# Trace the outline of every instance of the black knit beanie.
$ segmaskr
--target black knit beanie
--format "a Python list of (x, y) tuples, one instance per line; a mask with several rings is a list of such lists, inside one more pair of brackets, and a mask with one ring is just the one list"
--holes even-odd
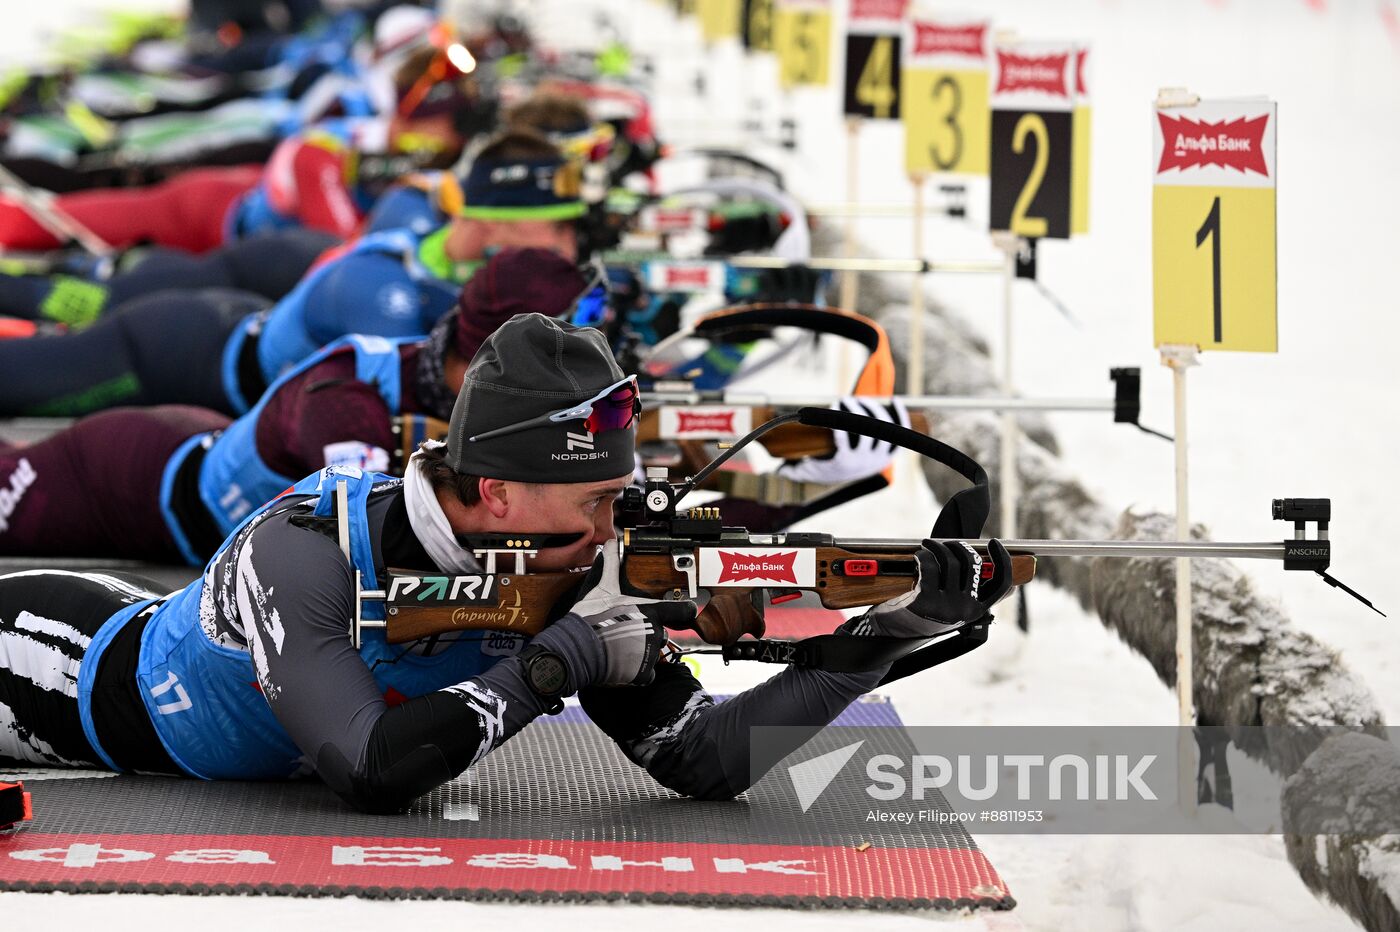
[(450, 419), (446, 462), (459, 472), (480, 477), (539, 483), (592, 482), (626, 476), (634, 470), (635, 426), (591, 435), (581, 419), (552, 423), (482, 440), (470, 440), (475, 436), (563, 409), (588, 399), (624, 378), (601, 331), (579, 327), (533, 312), (512, 317), (486, 339), (468, 367)]

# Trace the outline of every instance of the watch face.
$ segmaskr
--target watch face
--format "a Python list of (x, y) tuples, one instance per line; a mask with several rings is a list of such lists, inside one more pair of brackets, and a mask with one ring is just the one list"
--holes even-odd
[(549, 696), (557, 695), (563, 692), (567, 686), (568, 672), (562, 658), (552, 654), (539, 654), (530, 659), (528, 671), (531, 688), (538, 693)]

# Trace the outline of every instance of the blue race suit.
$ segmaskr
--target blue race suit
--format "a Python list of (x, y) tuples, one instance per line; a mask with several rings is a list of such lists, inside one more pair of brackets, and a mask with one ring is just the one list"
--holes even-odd
[(173, 538), (188, 562), (198, 565), (202, 560), (172, 507), (179, 473), (186, 460), (197, 447), (204, 450), (199, 466), (198, 485), (200, 502), (214, 520), (220, 538), (226, 538), (258, 506), (278, 496), (292, 485), (296, 478), (275, 471), (263, 461), (256, 446), (257, 424), (270, 398), (287, 383), (337, 353), (350, 349), (355, 358), (355, 379), (376, 388), (392, 416), (400, 413), (402, 398), (400, 379), (400, 347), (413, 340), (353, 335), (326, 346), (280, 376), (263, 395), (257, 405), (222, 431), (212, 431), (190, 437), (176, 450), (164, 468), (161, 484), (161, 510)]
[(238, 414), (246, 413), (257, 398), (250, 398), (240, 382), (240, 363), (248, 339), (256, 337), (256, 364), (265, 385), (274, 382), (282, 373), (333, 340), (354, 333), (396, 338), (426, 336), (436, 321), (454, 306), (460, 284), (440, 277), (419, 259), (418, 251), (422, 240), (403, 229), (364, 236), (337, 256), (315, 268), (292, 291), (265, 314), (243, 320), (224, 346), (221, 370), (226, 391)]
[[(228, 606), (215, 605), (221, 585), (227, 591), (231, 577), (245, 570), (251, 533), (261, 518), (305, 495), (312, 515), (333, 517), (336, 481), (346, 480), (349, 496), (350, 562), (368, 589), (381, 585), (365, 505), (372, 491), (398, 485), (399, 480), (349, 467), (328, 467), (297, 483), (286, 498), (269, 503), (250, 516), (210, 562), (203, 577), (163, 600), (133, 604), (114, 615), (97, 633), (84, 659), (77, 689), (85, 733), (107, 766), (118, 769), (92, 728), (92, 689), (102, 650), (130, 620), (150, 608), (153, 612), (141, 635), (137, 680), (148, 712), (168, 756), (187, 774), (207, 779), (280, 779), (309, 770), (301, 752), (277, 720), (259, 686), (260, 640), (253, 638), (250, 647), (217, 634), (214, 615)], [(359, 653), (382, 692), (411, 698), (459, 684), (491, 667), (499, 658), (485, 653), (483, 639), (460, 638), (430, 656), (407, 656), (407, 647), (388, 644), (382, 629), (367, 629)], [(382, 603), (365, 602), (364, 618), (384, 618)], [(271, 594), (254, 592), (253, 601)]]

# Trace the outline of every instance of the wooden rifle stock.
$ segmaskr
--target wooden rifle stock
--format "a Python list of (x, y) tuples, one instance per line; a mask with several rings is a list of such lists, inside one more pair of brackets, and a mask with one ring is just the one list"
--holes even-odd
[[(771, 454), (783, 459), (798, 459), (811, 456), (828, 456), (836, 452), (831, 430), (825, 428), (793, 423), (776, 427), (757, 441)], [(662, 438), (661, 408), (652, 408), (643, 411), (639, 420), (638, 443), (664, 439), (725, 441), (738, 439), (740, 433), (724, 434), (711, 419), (709, 428), (698, 426), (693, 432), (685, 429), (687, 415), (683, 409), (679, 412), (681, 436), (674, 438)], [(764, 423), (784, 412), (768, 406), (729, 405), (719, 402), (713, 406), (719, 408), (735, 408), (748, 407), (751, 412), (750, 424), (756, 425)], [(929, 431), (929, 422), (924, 411), (910, 411), (911, 428), (926, 435)], [(702, 436), (708, 430), (713, 436)]]
[[(402, 643), (434, 635), (465, 631), (492, 631), (533, 636), (566, 612), (572, 603), (564, 604), (569, 593), (582, 582), (582, 574), (569, 572), (463, 577), (420, 577), (417, 587), (405, 587), (403, 597), (396, 597), (395, 572), (391, 571), (386, 617), (388, 642)], [(816, 552), (816, 586), (804, 588), (817, 593), (823, 606), (838, 609), (877, 605), (911, 590), (917, 574), (913, 551), (857, 552), (838, 547), (817, 547)], [(746, 633), (759, 638), (764, 632), (762, 597), (765, 589), (796, 592), (797, 586), (753, 586), (716, 587), (691, 628), (710, 644), (730, 644)], [(687, 599), (689, 576), (675, 567), (669, 553), (625, 553), (621, 569), (623, 590), (660, 599)], [(1033, 555), (1019, 554), (1012, 557), (1012, 585), (1022, 585), (1033, 580), (1037, 561)], [(460, 597), (458, 580), (475, 580), (477, 588), (466, 587), (472, 597)], [(482, 587), (491, 594), (489, 598), (475, 597)], [(993, 565), (985, 562), (984, 572)]]
[(472, 630), (490, 631), (535, 636), (557, 617), (555, 607), (571, 588), (578, 586), (583, 576), (577, 573), (557, 572), (485, 577), (494, 581), (495, 599), (484, 604), (454, 604), (449, 601), (416, 599), (411, 594), (403, 600), (391, 599), (386, 609), (387, 638), (390, 643), (402, 643), (433, 635)]
[[(836, 547), (820, 547), (816, 549), (817, 581), (815, 591), (824, 607), (838, 609), (873, 606), (908, 592), (915, 584), (917, 569), (913, 557), (887, 553), (860, 553)], [(762, 638), (765, 628), (761, 599), (765, 586), (716, 588), (692, 627), (707, 643), (726, 645), (746, 634)], [(665, 594), (675, 597), (685, 592), (686, 577), (672, 567), (670, 556), (657, 554), (631, 554), (624, 565), (624, 587), (658, 596)], [(1035, 577), (1036, 557), (1022, 554), (1012, 556), (1012, 581), (1014, 586), (1024, 585)], [(859, 576), (842, 574), (835, 569), (852, 563), (873, 565), (876, 574)], [(991, 570), (992, 563), (984, 563), (984, 573)]]

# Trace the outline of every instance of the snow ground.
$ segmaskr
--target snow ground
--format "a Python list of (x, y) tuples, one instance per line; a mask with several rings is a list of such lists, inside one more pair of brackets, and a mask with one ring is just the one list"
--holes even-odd
[[(1047, 243), (1041, 257), (1042, 280), (1073, 310), (1080, 326), (1069, 325), (1026, 285), (1018, 285), (1017, 380), (1026, 394), (1099, 395), (1110, 365), (1143, 367), (1145, 423), (1171, 430), (1170, 381), (1150, 345), (1149, 105), (1159, 85), (1186, 85), (1209, 96), (1267, 93), (1280, 104), (1279, 281), (1281, 353), (1277, 356), (1215, 355), (1191, 375), (1192, 513), (1220, 539), (1277, 539), (1284, 532), (1267, 519), (1269, 498), (1331, 495), (1336, 574), (1386, 608), (1400, 610), (1400, 583), (1381, 547), (1398, 509), (1376, 489), (1400, 459), (1385, 411), (1400, 395), (1400, 377), (1389, 359), (1396, 306), (1386, 281), (1395, 235), (1385, 225), (1400, 205), (1400, 184), (1388, 167), (1400, 137), (1400, 49), (1376, 15), (1384, 3), (1283, 0), (1184, 0), (1169, 2), (989, 0), (976, 6), (1027, 37), (1088, 37), (1095, 47), (1092, 234), (1071, 244)], [(1353, 927), (1345, 914), (1315, 900), (1288, 866), (1278, 838), (1245, 836), (1115, 837), (982, 835), (978, 840), (1021, 903), (1012, 915), (967, 919), (962, 927), (1113, 930), (1324, 929)], [(954, 665), (889, 690), (906, 722), (918, 724), (1170, 724), (1175, 701), (1147, 666), (1065, 596), (1043, 586), (1032, 593), (1033, 630), (1024, 643), (1011, 631)], [(722, 922), (735, 928), (914, 928), (937, 918), (872, 914), (715, 913), (676, 907), (524, 907), (475, 904), (0, 895), (6, 929), (101, 923), (114, 931), (196, 922), (213, 932), (272, 920), (348, 931), (401, 923), (423, 926), (568, 923), (580, 929), (659, 920), (681, 931)], [(701, 52), (697, 28), (642, 0), (610, 0), (606, 5), (629, 38), (658, 52), (662, 130), (735, 142), (738, 117), (751, 95), (800, 119), (801, 147), (786, 160), (791, 188), (811, 200), (836, 201), (844, 194), (844, 143), (834, 93), (778, 93), (771, 62), (745, 62), (731, 45)], [(1388, 623), (1319, 582), (1262, 566), (1251, 573), (1262, 591), (1280, 598), (1293, 620), (1335, 647), (1375, 693), (1392, 721), (1400, 721), (1400, 654)], [(1053, 417), (1068, 462), (1108, 503), (1172, 509), (1172, 457), (1166, 444), (1081, 414)], [(920, 535), (932, 504), (925, 490), (903, 487), (914, 503), (889, 491), (822, 521), (829, 531), (869, 533), (868, 516), (879, 513), (881, 535)], [(908, 202), (897, 128), (873, 125), (862, 131), (861, 197), (872, 203)], [(934, 278), (928, 293), (967, 317), (997, 346), (998, 283), (974, 278)], [(9, 10), (11, 28), (0, 35), (0, 65), (34, 48), (38, 30), (78, 18), (79, 3), (56, 0)], [(928, 227), (931, 252), (945, 258), (990, 258), (985, 234), (935, 218)], [(536, 20), (550, 35), (591, 36), (595, 4), (539, 0)], [(885, 256), (908, 254), (908, 222), (867, 219), (859, 227), (863, 241)], [(704, 681), (718, 692), (743, 687), (760, 674), (752, 669), (705, 667)], [(710, 95), (701, 102), (682, 92), (698, 67), (706, 71)], [(127, 0), (127, 5), (167, 7), (175, 0)]]

